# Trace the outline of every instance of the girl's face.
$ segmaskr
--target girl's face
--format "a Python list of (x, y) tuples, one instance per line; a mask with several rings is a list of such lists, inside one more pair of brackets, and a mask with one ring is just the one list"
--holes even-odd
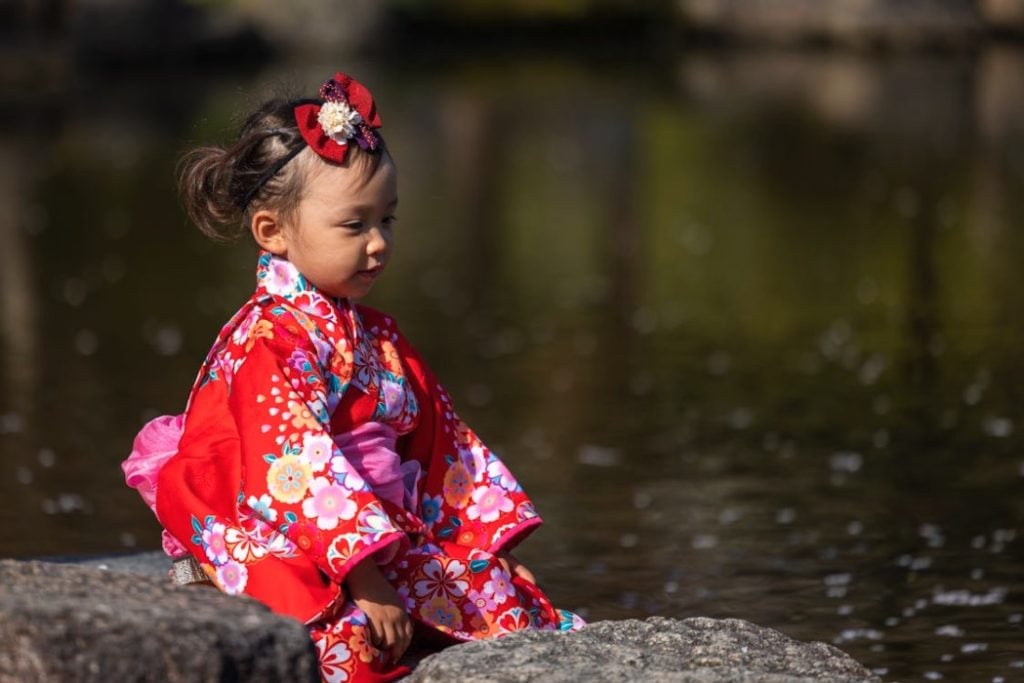
[(305, 194), (293, 214), (293, 219), (281, 231), (280, 248), (270, 250), (288, 259), (311, 284), (330, 296), (359, 299), (367, 294), (389, 259), (392, 246), (392, 228), (398, 203), (396, 171), (393, 163), (386, 154), (372, 175), (368, 177), (364, 169), (352, 164), (341, 166), (319, 162), (306, 179)]

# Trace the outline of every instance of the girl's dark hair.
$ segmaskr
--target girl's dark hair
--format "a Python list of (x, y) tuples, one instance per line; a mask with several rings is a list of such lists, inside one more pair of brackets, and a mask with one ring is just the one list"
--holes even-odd
[[(231, 147), (203, 146), (188, 151), (179, 162), (178, 182), (181, 199), (189, 218), (203, 233), (217, 241), (232, 241), (247, 233), (252, 213), (263, 208), (272, 208), (288, 217), (302, 200), (302, 191), (310, 169), (309, 157), (316, 154), (303, 148), (307, 146), (298, 129), (294, 115), (295, 100), (274, 99), (265, 103), (244, 122), (236, 142)], [(385, 148), (374, 154), (365, 154), (354, 143), (350, 147), (347, 161), (373, 173), (386, 153)], [(296, 156), (273, 173), (273, 167), (291, 156)]]

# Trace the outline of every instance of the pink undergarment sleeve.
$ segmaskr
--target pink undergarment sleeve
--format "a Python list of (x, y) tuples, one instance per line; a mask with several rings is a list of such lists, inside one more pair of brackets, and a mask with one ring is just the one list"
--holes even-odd
[[(375, 422), (367, 422), (346, 433), (334, 436), (334, 442), (346, 459), (367, 483), (378, 497), (404, 509), (415, 509), (408, 504), (415, 505), (415, 491), (419, 478), (420, 467), (416, 461), (402, 462), (396, 450), (397, 433), (389, 424)], [(398, 549), (398, 544), (393, 544), (374, 554), (378, 564), (385, 564), (393, 559)]]
[[(127, 485), (137, 489), (147, 505), (156, 513), (157, 488), (157, 479), (160, 468), (176, 453), (183, 429), (184, 415), (169, 416), (165, 415), (151, 420), (140, 430), (133, 443), (133, 451), (122, 464)], [(187, 548), (165, 530), (162, 533), (162, 546), (165, 553), (172, 557), (180, 557), (188, 554)]]
[(405, 489), (404, 477), (399, 456), (395, 449), (397, 437), (395, 430), (387, 424), (378, 422), (367, 422), (346, 433), (334, 436), (334, 441), (346, 459), (370, 486), (378, 497), (387, 500), (400, 507), (404, 507)]

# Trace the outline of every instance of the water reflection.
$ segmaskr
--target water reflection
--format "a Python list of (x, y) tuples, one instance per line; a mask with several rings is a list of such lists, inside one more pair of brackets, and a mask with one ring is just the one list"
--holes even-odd
[[(403, 193), (398, 258), (370, 302), (392, 312), (450, 386), (468, 420), (511, 461), (550, 523), (522, 552), (561, 601), (596, 619), (650, 614), (734, 616), (777, 627), (796, 637), (831, 641), (892, 678), (1012, 678), (1024, 664), (1020, 592), (1022, 439), (1016, 387), (1024, 373), (1016, 343), (1024, 329), (1018, 222), (1024, 217), (1024, 95), (1017, 80), (1024, 56), (1003, 48), (974, 57), (693, 53), (669, 65), (633, 64), (602, 73), (568, 61), (445, 65), (425, 75), (382, 64), (350, 64), (386, 104), (389, 143), (398, 156)], [(89, 97), (68, 80), (41, 131), (26, 103), (0, 137), (5, 168), (0, 172), (3, 347), (0, 447), (13, 475), (0, 480), (0, 554), (87, 553), (157, 545), (156, 528), (116, 468), (145, 417), (180, 409), (195, 370), (218, 326), (252, 288), (252, 249), (210, 246), (185, 226), (170, 185), (174, 157), (186, 141), (219, 137), (232, 126), (231, 113), (290, 80), (314, 85), (333, 65), (264, 71), (237, 91), (238, 75), (181, 76), (156, 94), (141, 81), (82, 75), (103, 85), (104, 99)]]

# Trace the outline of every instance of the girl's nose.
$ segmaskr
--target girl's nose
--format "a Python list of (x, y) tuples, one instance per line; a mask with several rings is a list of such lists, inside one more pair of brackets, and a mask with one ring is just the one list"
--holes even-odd
[(381, 254), (388, 249), (389, 242), (383, 231), (378, 227), (372, 227), (369, 232), (367, 246), (367, 253), (371, 255)]

